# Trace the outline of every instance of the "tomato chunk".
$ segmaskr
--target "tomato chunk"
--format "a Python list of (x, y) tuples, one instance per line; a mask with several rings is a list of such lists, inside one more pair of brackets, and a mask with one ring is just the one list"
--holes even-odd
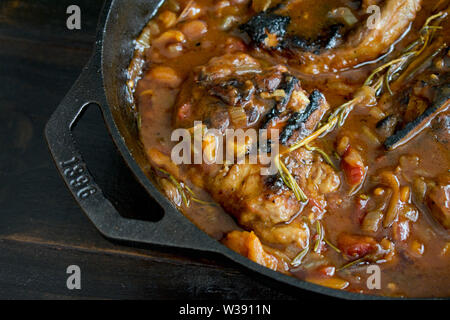
[(273, 270), (277, 270), (278, 261), (276, 257), (266, 252), (263, 247), (259, 239), (253, 232), (239, 231), (231, 231), (226, 237), (223, 241), (226, 246), (242, 255), (247, 257), (251, 260), (257, 263)]
[(371, 237), (361, 236), (357, 235), (353, 235), (346, 233), (342, 233), (338, 238), (338, 246), (341, 251), (345, 254), (353, 258), (360, 258), (365, 256), (376, 251), (377, 249), (377, 243), (375, 239)]
[(365, 175), (365, 167), (361, 157), (359, 153), (350, 146), (345, 153), (341, 163), (341, 166), (345, 174), (347, 182), (351, 185), (357, 185), (362, 183)]
[(186, 103), (182, 105), (181, 105), (178, 111), (178, 115), (177, 113), (178, 119), (179, 121), (183, 121), (189, 117), (191, 116), (192, 111), (192, 107), (191, 103)]
[(322, 266), (318, 268), (317, 271), (318, 274), (324, 277), (333, 277), (335, 274), (336, 268), (333, 266)]
[(354, 221), (359, 224), (361, 224), (363, 221), (367, 213), (367, 206), (368, 200), (363, 199), (359, 197), (355, 199), (355, 206), (353, 214)]

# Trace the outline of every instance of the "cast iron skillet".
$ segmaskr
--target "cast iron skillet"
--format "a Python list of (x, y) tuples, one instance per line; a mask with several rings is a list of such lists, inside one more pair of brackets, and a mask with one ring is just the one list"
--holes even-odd
[[(310, 283), (267, 269), (232, 251), (199, 229), (180, 213), (162, 194), (142, 170), (147, 161), (139, 141), (135, 115), (130, 97), (126, 87), (126, 70), (133, 54), (134, 46), (133, 41), (164, 0), (106, 0), (101, 16), (93, 55), (77, 81), (52, 116), (47, 124), (45, 132), (49, 147), (58, 169), (71, 192), (91, 221), (105, 237), (117, 240), (198, 250), (222, 254), (245, 267), (285, 284), (306, 290), (339, 298), (372, 299), (378, 297), (335, 290)], [(96, 184), (74, 142), (71, 132), (74, 125), (84, 110), (91, 104), (97, 104), (101, 109), (105, 122), (118, 150), (139, 182), (164, 210), (164, 217), (158, 222), (134, 220), (122, 217)]]

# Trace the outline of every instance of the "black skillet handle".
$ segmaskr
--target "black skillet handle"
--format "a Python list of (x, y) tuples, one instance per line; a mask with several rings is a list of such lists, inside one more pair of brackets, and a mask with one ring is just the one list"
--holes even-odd
[(82, 74), (51, 117), (46, 126), (45, 133), (50, 150), (57, 167), (67, 186), (76, 200), (90, 219), (104, 236), (114, 239), (119, 240), (209, 251), (215, 251), (217, 242), (198, 229), (172, 206), (164, 206), (169, 207), (160, 221), (154, 222), (126, 219), (122, 217), (111, 203), (104, 195), (100, 187), (96, 184), (85, 163), (72, 137), (72, 128), (87, 106), (91, 104), (103, 105), (106, 109), (101, 76), (99, 59), (93, 57), (88, 65), (84, 69)]

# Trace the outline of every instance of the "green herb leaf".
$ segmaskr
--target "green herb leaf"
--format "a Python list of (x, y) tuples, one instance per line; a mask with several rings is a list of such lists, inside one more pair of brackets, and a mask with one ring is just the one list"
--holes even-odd
[(309, 246), (304, 249), (292, 260), (291, 264), (293, 267), (297, 267), (301, 265), (303, 259), (307, 254), (309, 251)]

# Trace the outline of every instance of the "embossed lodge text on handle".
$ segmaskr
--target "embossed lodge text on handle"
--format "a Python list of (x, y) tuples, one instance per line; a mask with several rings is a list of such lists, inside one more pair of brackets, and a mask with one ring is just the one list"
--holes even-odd
[(82, 199), (86, 199), (97, 192), (97, 188), (91, 184), (91, 180), (87, 172), (86, 166), (84, 162), (78, 157), (74, 156), (69, 160), (61, 162), (59, 164), (65, 177), (69, 180), (70, 187), (74, 189), (78, 198)]

